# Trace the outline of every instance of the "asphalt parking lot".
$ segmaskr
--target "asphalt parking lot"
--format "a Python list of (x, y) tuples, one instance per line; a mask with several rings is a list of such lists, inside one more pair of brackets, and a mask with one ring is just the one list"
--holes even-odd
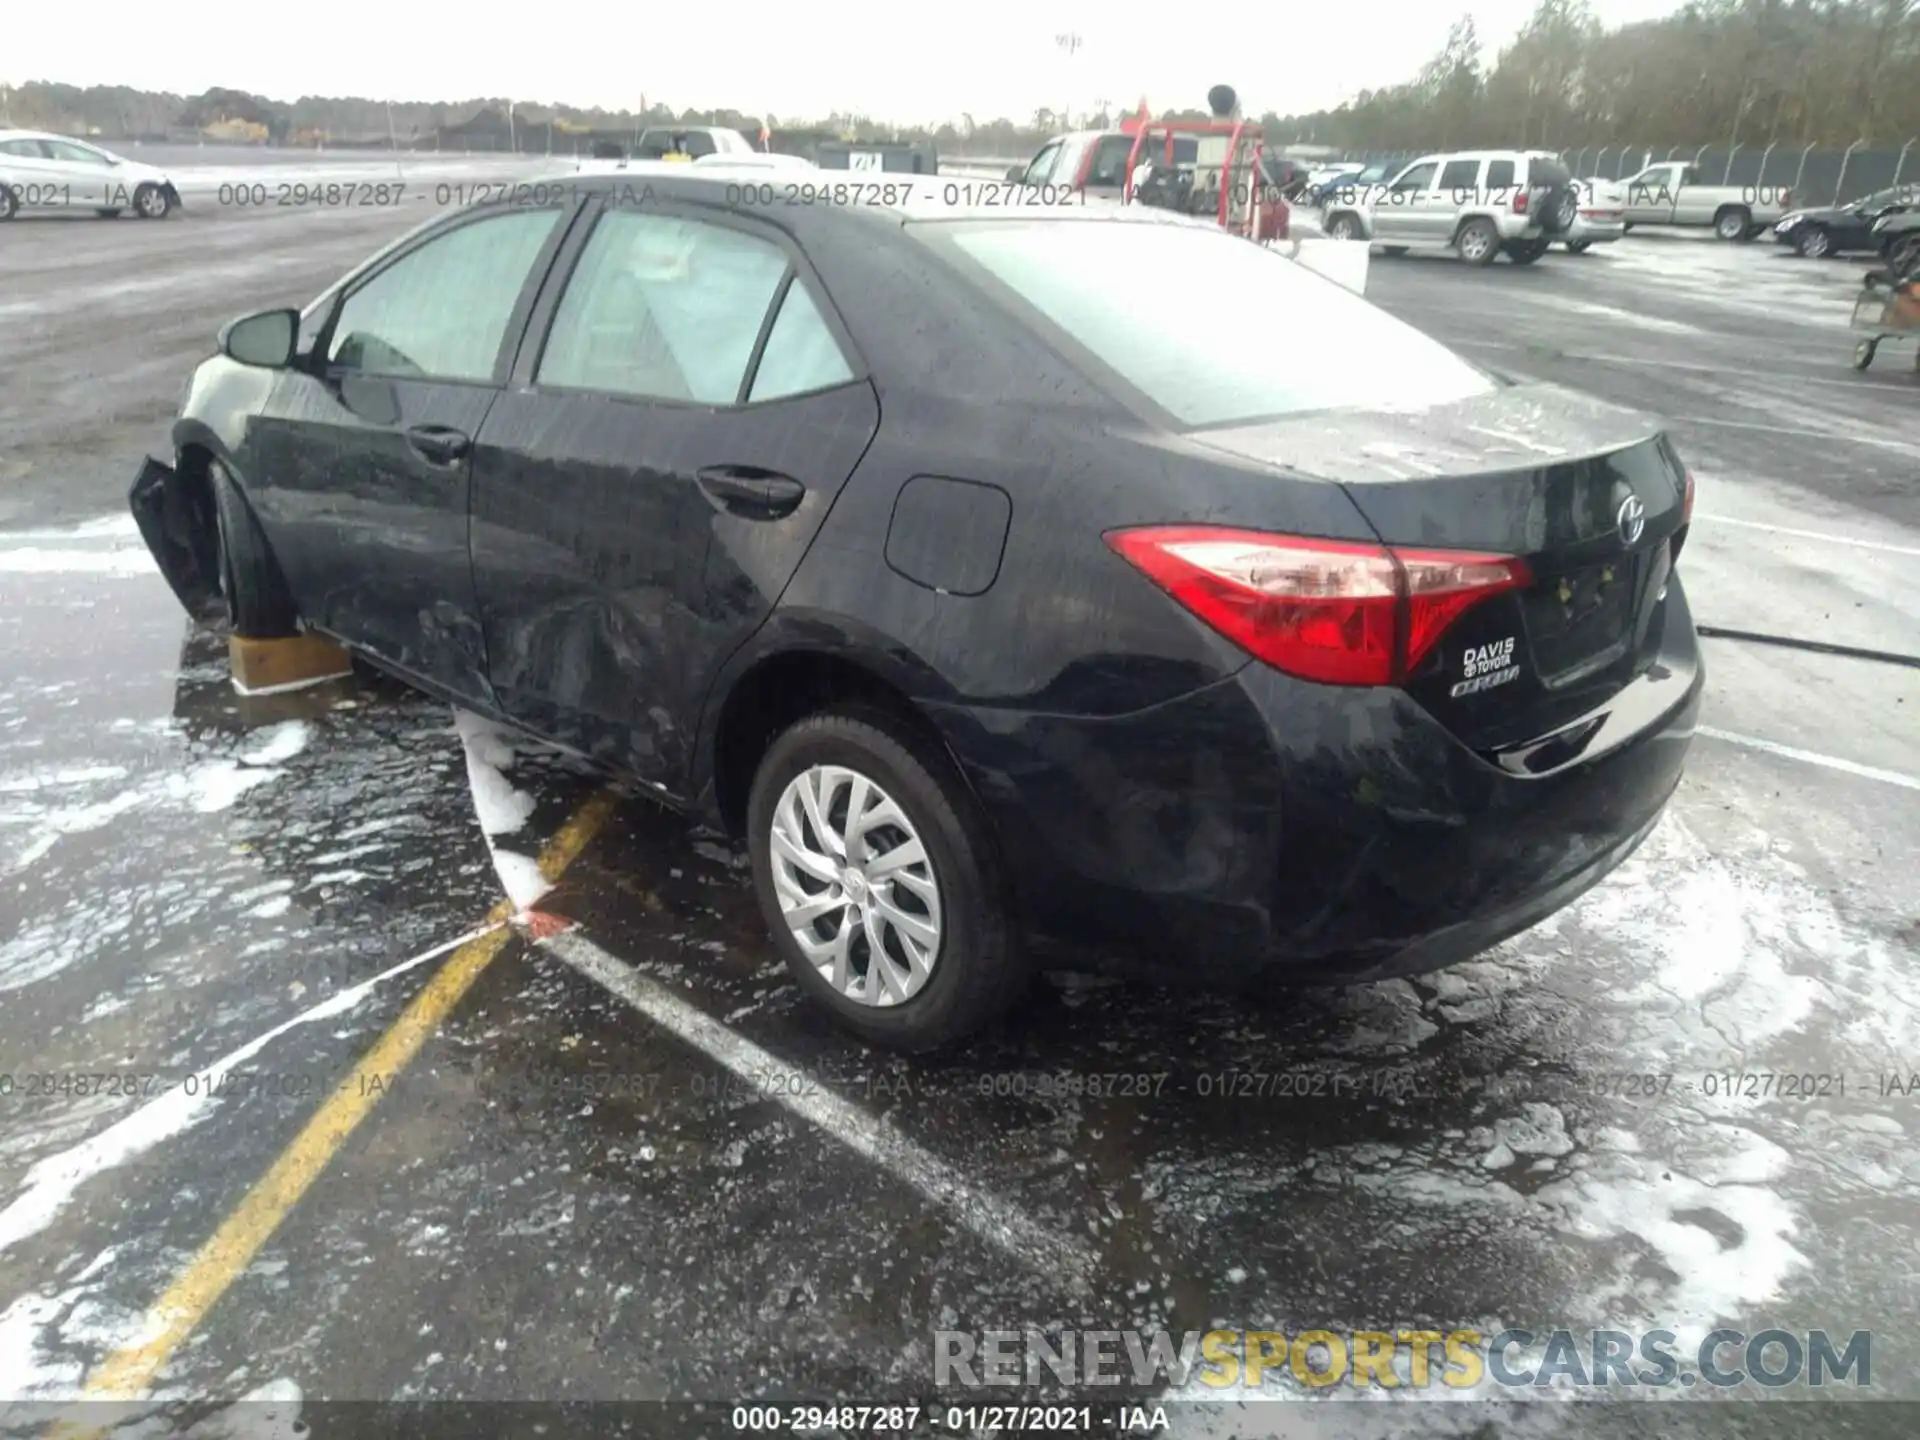
[[(1411, 981), (1254, 1001), (1050, 978), (1013, 1022), (961, 1056), (921, 1063), (874, 1055), (821, 1028), (772, 956), (735, 849), (592, 777), (371, 675), (286, 697), (240, 699), (227, 685), (222, 638), (191, 630), (124, 517), (124, 492), (221, 320), (312, 294), (424, 209), (245, 211), (190, 202), (171, 222), (28, 220), (0, 231), (0, 1427), (37, 1434), (44, 1403), (119, 1393), (280, 1417), (342, 1401), (710, 1401), (656, 1433), (722, 1433), (736, 1401), (979, 1403), (932, 1386), (934, 1332), (1003, 1329), (1627, 1329), (1873, 1332), (1874, 1386), (1803, 1405), (1576, 1406), (1526, 1403), (1490, 1384), (1434, 1404), (1359, 1405), (1295, 1382), (1114, 1396), (1172, 1401), (1176, 1434), (1664, 1435), (1711, 1412), (1712, 1434), (1912, 1435), (1920, 1322), (1920, 672), (1907, 666), (1746, 640), (1708, 639), (1709, 689), (1686, 780), (1651, 842), (1574, 908), (1464, 967)], [(1585, 255), (1475, 271), (1446, 258), (1374, 259), (1370, 296), (1487, 365), (1571, 384), (1666, 416), (1700, 486), (1683, 575), (1702, 626), (1913, 656), (1920, 648), (1920, 374), (1900, 349), (1856, 375), (1845, 320), (1863, 261), (1812, 262), (1682, 237), (1635, 237)], [(508, 893), (542, 918), (510, 926)]]

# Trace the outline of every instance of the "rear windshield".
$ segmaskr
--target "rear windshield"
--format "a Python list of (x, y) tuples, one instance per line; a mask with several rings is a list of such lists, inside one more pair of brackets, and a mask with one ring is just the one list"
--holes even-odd
[(1206, 225), (1058, 220), (971, 220), (912, 224), (908, 229), (984, 273), (985, 283), (1058, 329), (1094, 378), (1121, 381), (1183, 427), (1215, 426), (1331, 408), (1420, 408), (1493, 391), (1496, 381), (1432, 339), (1329, 280), (1261, 246)]

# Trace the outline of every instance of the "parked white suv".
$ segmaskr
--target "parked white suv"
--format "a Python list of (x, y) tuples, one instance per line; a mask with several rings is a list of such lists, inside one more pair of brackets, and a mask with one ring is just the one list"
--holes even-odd
[(163, 218), (180, 205), (179, 193), (164, 170), (124, 158), (88, 142), (44, 132), (0, 129), (0, 221), (24, 210), (92, 210), (110, 218), (129, 208), (142, 218)]
[(1454, 152), (1420, 157), (1382, 185), (1340, 189), (1327, 198), (1323, 221), (1329, 237), (1368, 240), (1395, 254), (1417, 246), (1454, 249), (1469, 263), (1487, 265), (1504, 252), (1514, 263), (1531, 264), (1570, 229), (1579, 215), (1579, 195), (1572, 175), (1558, 157), (1545, 152), (1503, 151)]

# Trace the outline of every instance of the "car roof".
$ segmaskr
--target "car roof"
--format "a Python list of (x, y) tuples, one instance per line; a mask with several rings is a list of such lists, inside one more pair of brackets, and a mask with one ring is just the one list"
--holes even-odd
[[(766, 168), (743, 156), (730, 165), (716, 155), (697, 168), (681, 163), (647, 160), (631, 161), (622, 172), (582, 172), (577, 185), (582, 193), (614, 193), (659, 183), (668, 197), (720, 203), (741, 213), (776, 213), (784, 207), (870, 214), (898, 221), (945, 219), (1042, 219), (1066, 222), (1173, 223), (1217, 229), (1211, 221), (1144, 205), (1120, 205), (1102, 201), (1085, 204), (1062, 204), (1056, 188), (1029, 189), (1006, 181), (879, 172), (874, 179), (842, 179), (853, 172), (817, 170), (819, 178), (767, 180)], [(755, 192), (769, 199), (757, 204), (739, 192), (746, 186), (762, 187)]]
[(92, 141), (84, 138), (43, 131), (22, 129), (0, 129), (0, 140), (15, 139), (54, 140), (70, 140), (97, 148), (101, 148)]

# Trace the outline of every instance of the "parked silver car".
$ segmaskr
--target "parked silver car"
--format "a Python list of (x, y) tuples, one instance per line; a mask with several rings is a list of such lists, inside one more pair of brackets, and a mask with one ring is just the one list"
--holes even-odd
[(1560, 158), (1546, 153), (1504, 150), (1459, 152), (1425, 156), (1412, 162), (1382, 186), (1341, 188), (1325, 203), (1324, 228), (1331, 238), (1362, 239), (1382, 245), (1390, 255), (1418, 246), (1453, 249), (1468, 263), (1487, 265), (1504, 252), (1514, 263), (1528, 264), (1539, 258), (1553, 241), (1566, 235), (1578, 216), (1579, 190)]

